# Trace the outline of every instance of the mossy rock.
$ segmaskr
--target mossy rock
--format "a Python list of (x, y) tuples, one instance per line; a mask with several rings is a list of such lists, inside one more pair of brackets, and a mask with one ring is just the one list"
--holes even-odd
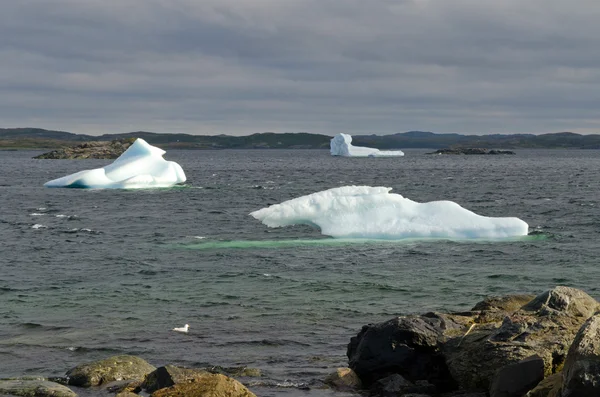
[(68, 384), (71, 385), (84, 387), (95, 386), (113, 381), (128, 380), (143, 380), (145, 376), (155, 370), (156, 368), (139, 357), (127, 355), (121, 355), (77, 366), (67, 372)]
[(24, 397), (44, 397), (48, 396), (57, 397), (75, 397), (78, 395), (67, 387), (51, 381), (40, 380), (16, 379), (14, 380), (0, 380), (0, 394), (5, 394)]
[(198, 377), (195, 381), (187, 383), (179, 383), (167, 388), (160, 389), (152, 394), (151, 397), (256, 397), (256, 395), (250, 391), (243, 385), (239, 382), (226, 376), (219, 374), (204, 373), (203, 375)]

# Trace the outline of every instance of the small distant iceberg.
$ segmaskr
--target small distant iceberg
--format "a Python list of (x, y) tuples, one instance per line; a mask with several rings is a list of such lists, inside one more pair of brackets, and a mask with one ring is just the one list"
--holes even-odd
[(323, 191), (300, 197), (249, 213), (268, 227), (280, 227), (301, 224), (305, 224), (320, 227), (322, 234), (338, 238), (382, 239), (393, 240), (412, 238), (477, 239), (497, 239), (524, 236), (528, 234), (528, 223), (514, 217), (498, 218), (481, 216), (470, 211), (451, 201), (438, 201), (419, 203), (390, 192), (392, 188), (384, 187), (356, 186), (344, 186)]
[(138, 138), (128, 149), (111, 164), (105, 167), (82, 171), (46, 182), (44, 187), (91, 188), (132, 189), (141, 188), (156, 188), (169, 187), (186, 181), (185, 173), (178, 163), (164, 160), (162, 156), (167, 152), (159, 148), (152, 146), (142, 139)]
[(351, 145), (352, 138), (349, 134), (340, 133), (330, 140), (330, 152), (333, 156), (356, 157), (383, 157), (404, 156), (403, 151), (382, 151), (378, 149), (363, 147), (359, 147)]

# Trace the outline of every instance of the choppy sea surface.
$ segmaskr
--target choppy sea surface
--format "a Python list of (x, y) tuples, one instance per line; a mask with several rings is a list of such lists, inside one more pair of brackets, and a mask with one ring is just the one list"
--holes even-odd
[[(71, 173), (108, 164), (105, 160), (33, 160), (38, 151), (1, 151), (0, 194), (0, 377), (32, 375), (59, 376), (75, 365), (117, 354), (135, 354), (157, 366), (167, 364), (187, 366), (247, 366), (261, 369), (263, 377), (240, 379), (259, 396), (328, 396), (340, 394), (321, 388), (323, 377), (346, 363), (346, 345), (364, 324), (386, 320), (396, 315), (429, 311), (467, 310), (485, 296), (513, 293), (538, 293), (557, 285), (577, 287), (600, 299), (600, 152), (579, 150), (517, 150), (516, 156), (425, 156), (426, 150), (406, 150), (404, 158), (337, 158), (322, 150), (225, 150), (221, 151), (168, 151), (164, 158), (179, 162), (189, 178), (185, 186), (154, 190), (93, 190), (44, 188), (42, 183)], [(322, 236), (318, 230), (305, 226), (269, 229), (248, 215), (251, 211), (306, 194), (344, 185), (386, 186), (414, 201), (451, 200), (483, 216), (516, 216), (529, 223), (531, 235), (518, 240), (496, 242), (418, 241), (340, 241)], [(189, 335), (172, 332), (172, 327), (190, 323)]]

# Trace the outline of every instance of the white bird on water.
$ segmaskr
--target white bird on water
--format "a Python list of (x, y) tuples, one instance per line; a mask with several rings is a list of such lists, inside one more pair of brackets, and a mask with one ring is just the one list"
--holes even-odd
[(187, 324), (185, 324), (184, 327), (177, 327), (173, 328), (173, 331), (184, 333), (188, 333), (189, 327), (189, 325)]

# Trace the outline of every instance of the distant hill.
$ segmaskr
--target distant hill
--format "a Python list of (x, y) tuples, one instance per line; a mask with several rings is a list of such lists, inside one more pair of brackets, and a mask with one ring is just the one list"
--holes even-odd
[[(272, 148), (291, 149), (297, 148), (314, 149), (328, 149), (331, 136), (306, 133), (276, 133), (268, 132), (242, 136), (214, 135), (215, 136), (185, 134), (157, 133), (141, 131), (118, 134), (107, 134), (95, 136), (34, 128), (24, 128), (4, 129), (0, 128), (0, 148), (59, 148), (90, 141), (107, 141), (126, 138), (142, 138), (152, 144), (159, 145), (163, 148), (200, 149), (232, 149)], [(446, 133), (442, 134), (419, 131), (411, 131), (389, 135), (353, 135), (353, 143), (357, 146), (366, 146), (381, 149), (426, 148), (456, 148), (475, 147), (503, 149), (528, 148), (565, 148), (600, 149), (600, 135), (583, 135), (567, 132), (553, 133), (537, 135), (525, 134), (464, 135), (456, 133)]]

